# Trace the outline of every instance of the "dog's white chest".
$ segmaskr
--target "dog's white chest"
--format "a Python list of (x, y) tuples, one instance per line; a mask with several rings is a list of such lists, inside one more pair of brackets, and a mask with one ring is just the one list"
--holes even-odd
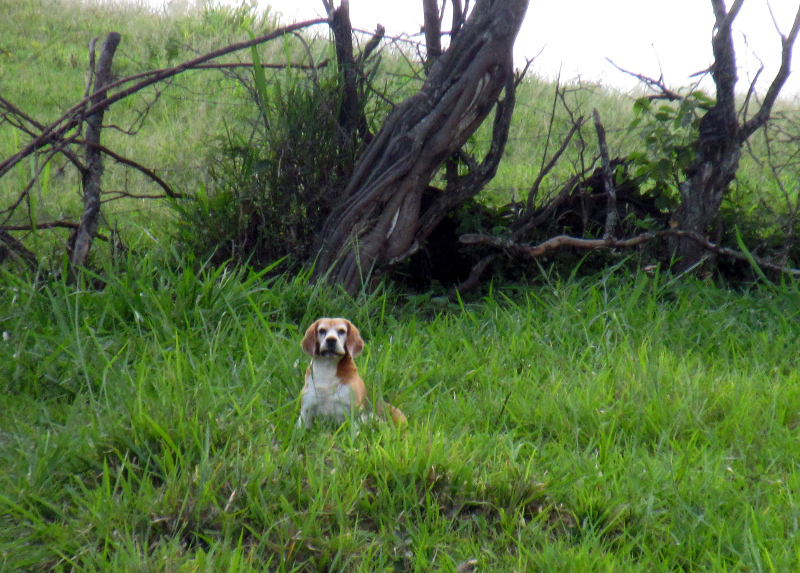
[(336, 374), (337, 370), (337, 363), (333, 361), (317, 359), (313, 363), (302, 394), (299, 424), (308, 426), (316, 415), (320, 415), (332, 417), (339, 423), (343, 422), (349, 412), (352, 402), (352, 395), (350, 385), (341, 384)]

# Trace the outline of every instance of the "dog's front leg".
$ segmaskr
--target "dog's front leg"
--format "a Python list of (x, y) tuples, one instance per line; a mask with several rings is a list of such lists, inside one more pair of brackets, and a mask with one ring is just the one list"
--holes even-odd
[(301, 409), (296, 426), (299, 427), (309, 428), (311, 425), (316, 412), (315, 403), (315, 396), (313, 390), (303, 392), (301, 399)]

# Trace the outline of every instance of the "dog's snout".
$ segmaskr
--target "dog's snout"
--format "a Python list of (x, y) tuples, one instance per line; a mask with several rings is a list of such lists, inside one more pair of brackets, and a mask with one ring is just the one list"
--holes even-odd
[(338, 339), (335, 337), (328, 337), (324, 340), (324, 344), (327, 349), (335, 350), (337, 347)]

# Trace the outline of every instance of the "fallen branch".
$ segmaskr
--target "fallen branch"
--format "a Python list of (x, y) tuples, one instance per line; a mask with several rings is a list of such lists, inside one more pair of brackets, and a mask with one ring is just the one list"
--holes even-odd
[[(56, 221), (41, 223), (37, 223), (35, 226), (31, 225), (5, 225), (0, 229), (0, 233), (4, 233), (8, 231), (32, 231), (46, 229), (63, 228), (75, 230), (79, 228), (79, 223), (63, 220)], [(98, 232), (94, 238), (106, 241), (110, 240), (107, 236)]]
[(628, 239), (618, 239), (611, 237), (600, 239), (586, 239), (564, 235), (553, 237), (535, 246), (520, 244), (513, 241), (491, 236), (479, 234), (466, 234), (459, 237), (460, 243), (469, 245), (480, 244), (503, 250), (511, 256), (519, 258), (536, 258), (563, 247), (569, 247), (587, 250), (591, 250), (603, 248), (631, 248), (658, 238), (666, 236), (674, 236), (691, 239), (707, 250), (718, 255), (745, 261), (753, 260), (759, 267), (800, 277), (800, 269), (795, 269), (774, 263), (759, 257), (717, 245), (705, 238), (690, 232), (674, 229), (660, 231), (644, 233)]

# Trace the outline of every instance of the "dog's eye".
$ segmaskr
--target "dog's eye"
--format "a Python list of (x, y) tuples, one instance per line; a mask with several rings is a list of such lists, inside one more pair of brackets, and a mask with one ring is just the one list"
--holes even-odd
[(323, 328), (319, 328), (318, 331), (319, 335), (325, 336), (324, 335), (326, 334), (327, 330), (328, 329)]
[(346, 329), (342, 328), (341, 328), (337, 330), (339, 335), (343, 335), (346, 334)]

